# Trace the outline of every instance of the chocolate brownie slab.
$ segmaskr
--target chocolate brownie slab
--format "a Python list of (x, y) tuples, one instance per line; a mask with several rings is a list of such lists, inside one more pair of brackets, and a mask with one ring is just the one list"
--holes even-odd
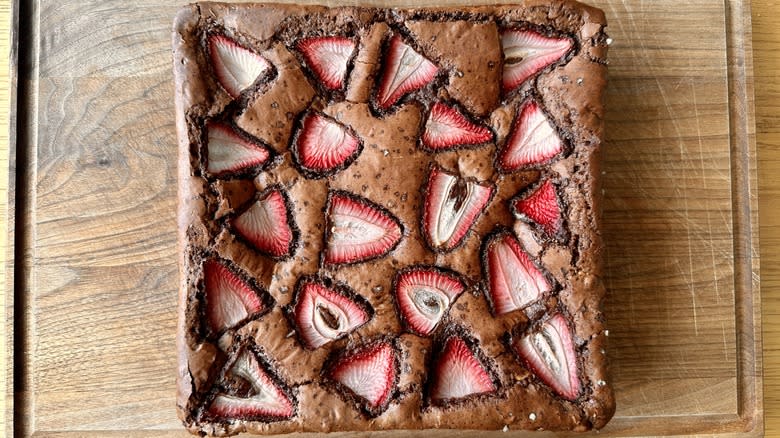
[(173, 36), (176, 115), (179, 144), (179, 240), (180, 272), (178, 412), (186, 428), (196, 434), (317, 432), (439, 428), (581, 430), (603, 427), (614, 413), (614, 400), (606, 373), (600, 222), (599, 158), (603, 136), (603, 94), (606, 78), (606, 23), (602, 11), (571, 1), (526, 1), (515, 5), (406, 9), (203, 3), (187, 6), (176, 17)]

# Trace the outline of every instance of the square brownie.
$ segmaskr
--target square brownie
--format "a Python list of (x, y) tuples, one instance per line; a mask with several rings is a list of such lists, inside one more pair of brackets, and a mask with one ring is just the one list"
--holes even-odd
[(196, 3), (179, 11), (173, 33), (176, 121), (179, 143), (179, 242), (180, 274), (178, 412), (186, 428), (195, 434), (318, 432), (440, 428), (489, 430), (585, 430), (603, 427), (614, 413), (614, 399), (606, 374), (600, 223), (599, 159), (603, 136), (603, 93), (606, 82), (607, 25), (602, 11), (576, 2), (531, 0), (514, 5), (401, 9), (253, 4)]

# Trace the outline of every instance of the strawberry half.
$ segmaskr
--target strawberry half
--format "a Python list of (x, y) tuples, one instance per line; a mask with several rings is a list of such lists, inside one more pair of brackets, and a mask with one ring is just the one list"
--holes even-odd
[(435, 152), (454, 149), (459, 147), (481, 145), (493, 141), (493, 133), (486, 127), (475, 123), (466, 118), (463, 114), (453, 107), (437, 102), (432, 106), (421, 137), (421, 142), (424, 149)]
[(546, 163), (563, 151), (563, 143), (558, 133), (541, 109), (537, 102), (529, 99), (521, 108), (507, 141), (499, 155), (497, 164), (500, 171), (505, 172), (512, 172), (524, 167), (537, 165)]
[(231, 97), (237, 98), (243, 90), (251, 86), (261, 76), (271, 71), (272, 65), (263, 57), (253, 51), (243, 47), (233, 40), (223, 35), (211, 35), (208, 41), (210, 56), (218, 81)]
[(581, 391), (581, 384), (578, 376), (577, 359), (570, 329), (566, 320), (562, 314), (557, 313), (546, 321), (539, 330), (514, 341), (513, 348), (526, 364), (540, 379), (554, 390), (557, 394), (566, 399), (572, 401), (578, 398)]
[(401, 222), (391, 213), (379, 205), (369, 200), (345, 191), (333, 191), (329, 193), (326, 223), (326, 245), (322, 261), (327, 265), (348, 264), (366, 261), (384, 256), (394, 249), (400, 242), (404, 232)]
[(278, 259), (282, 259), (291, 256), (296, 247), (299, 233), (292, 214), (292, 206), (286, 193), (280, 185), (270, 187), (257, 195), (255, 199), (237, 216), (232, 221), (232, 225), (236, 232), (252, 246), (262, 253)]
[(273, 305), (273, 299), (252, 282), (243, 279), (248, 277), (235, 269), (226, 262), (211, 258), (204, 261), (203, 266), (205, 315), (211, 333), (217, 335), (246, 321), (260, 316), (270, 310)]
[(218, 177), (233, 174), (245, 173), (262, 166), (267, 162), (271, 155), (270, 150), (263, 145), (248, 140), (242, 136), (234, 129), (225, 123), (210, 121), (207, 125), (207, 140), (206, 171), (210, 176)]
[(314, 350), (353, 331), (370, 320), (373, 314), (373, 310), (368, 302), (345, 284), (335, 284), (328, 278), (303, 277), (297, 282), (294, 309), (291, 315), (302, 343), (307, 349)]
[(433, 366), (434, 373), (432, 383), (430, 387), (430, 398), (433, 404), (440, 405), (444, 403), (460, 400), (470, 396), (495, 392), (497, 388), (493, 378), (478, 357), (476, 346), (470, 347), (464, 338), (454, 334), (446, 340), (443, 347), (437, 357)]
[(215, 420), (241, 420), (269, 422), (289, 419), (295, 415), (295, 402), (291, 394), (283, 388), (283, 383), (275, 376), (271, 372), (266, 362), (252, 346), (245, 346), (237, 353), (235, 361), (227, 367), (223, 376), (222, 391), (218, 392), (207, 408), (206, 415)]
[(500, 228), (486, 237), (483, 242), (481, 251), (484, 276), (487, 280), (488, 286), (488, 296), (494, 315), (501, 315), (525, 307), (540, 298), (543, 294), (552, 290), (552, 286), (544, 274), (534, 263), (511, 231), (507, 229)]
[(399, 360), (395, 349), (391, 342), (384, 340), (380, 340), (371, 343), (365, 344), (353, 350), (342, 352), (329, 360), (330, 364), (327, 368), (326, 376), (335, 382), (340, 389), (350, 395), (363, 411), (372, 417), (378, 416), (387, 409), (397, 385), (398, 377)]
[(378, 108), (384, 111), (388, 109), (405, 95), (421, 88), (432, 82), (439, 70), (437, 66), (403, 42), (400, 35), (394, 34), (390, 39), (387, 49), (381, 76), (378, 84), (376, 100)]
[(431, 249), (437, 252), (448, 252), (459, 246), (463, 241), (476, 220), (490, 201), (495, 190), (494, 184), (490, 182), (479, 182), (470, 178), (463, 178), (456, 174), (448, 172), (434, 164), (431, 167), (425, 193), (422, 221), (422, 231)]
[(393, 290), (403, 323), (408, 331), (423, 336), (429, 335), (435, 328), (448, 311), (451, 305), (464, 290), (466, 286), (459, 274), (453, 271), (437, 267), (427, 266), (414, 266), (398, 272), (394, 279)]
[(502, 86), (505, 94), (518, 87), (528, 79), (550, 65), (563, 58), (573, 48), (573, 41), (569, 38), (553, 38), (544, 36), (532, 30), (506, 29), (501, 31), (501, 40), (504, 56), (504, 66)]
[(556, 187), (549, 179), (545, 179), (542, 183), (533, 188), (522, 195), (515, 198), (510, 201), (510, 207), (514, 215), (518, 218), (530, 224), (538, 225), (548, 236), (561, 238), (563, 233), (563, 215), (558, 193)]
[(293, 139), (291, 150), (294, 162), (308, 178), (321, 178), (337, 172), (349, 166), (359, 155), (362, 149), (362, 144), (356, 133), (348, 127), (321, 113), (311, 111), (306, 113), (302, 119), (300, 126)]
[(339, 90), (344, 87), (350, 59), (355, 52), (356, 42), (349, 38), (338, 36), (331, 36), (327, 37), (315, 37), (303, 39), (297, 43), (296, 48), (304, 57), (306, 64), (327, 89), (334, 90)]

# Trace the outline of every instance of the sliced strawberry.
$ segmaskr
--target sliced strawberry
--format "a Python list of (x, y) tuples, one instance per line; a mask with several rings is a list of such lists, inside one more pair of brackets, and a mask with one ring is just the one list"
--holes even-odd
[(498, 164), (499, 170), (506, 172), (512, 172), (524, 167), (546, 163), (563, 151), (563, 142), (555, 129), (534, 99), (528, 100), (521, 108), (507, 141), (499, 155)]
[(422, 222), (423, 233), (428, 243), (434, 251), (445, 252), (452, 250), (461, 244), (478, 217), (490, 201), (495, 190), (495, 186), (489, 182), (479, 182), (473, 179), (465, 179), (456, 174), (448, 172), (434, 164), (431, 168), (425, 194)]
[(403, 322), (407, 330), (422, 336), (427, 336), (432, 332), (449, 309), (451, 305), (465, 289), (465, 285), (458, 273), (438, 267), (416, 266), (400, 271), (396, 276), (393, 283), (393, 290)]
[(332, 191), (329, 195), (327, 214), (326, 235), (326, 246), (323, 260), (326, 265), (345, 264), (361, 262), (384, 256), (394, 249), (400, 241), (403, 235), (403, 227), (398, 219), (387, 210), (371, 201), (348, 192), (340, 191)]
[(433, 80), (438, 72), (437, 66), (403, 42), (400, 35), (396, 34), (390, 39), (377, 92), (377, 105), (379, 109), (386, 110), (407, 94), (425, 86)]
[[(219, 392), (211, 402), (206, 412), (208, 417), (217, 420), (232, 420), (236, 419), (254, 421), (276, 421), (288, 419), (295, 415), (295, 403), (291, 395), (284, 389), (279, 379), (272, 375), (265, 361), (254, 348), (244, 347), (238, 352), (235, 360), (224, 374), (223, 391)], [(232, 390), (238, 386), (240, 391)]]
[(558, 195), (554, 184), (549, 179), (545, 179), (544, 181), (531, 191), (510, 201), (510, 207), (514, 214), (520, 219), (530, 223), (538, 225), (546, 234), (553, 237), (560, 236), (563, 230), (563, 217)]
[(259, 167), (266, 163), (271, 154), (268, 148), (262, 145), (249, 141), (240, 135), (231, 127), (224, 123), (211, 121), (207, 125), (207, 146), (206, 169), (207, 173), (212, 176), (221, 176), (246, 172)]
[(240, 236), (247, 240), (249, 244), (261, 252), (275, 258), (284, 258), (292, 255), (297, 244), (298, 232), (292, 213), (290, 201), (285, 191), (279, 186), (273, 186), (258, 194), (253, 202), (241, 213), (233, 219), (232, 226)]
[(485, 238), (482, 247), (482, 258), (484, 274), (487, 280), (490, 304), (495, 315), (501, 315), (525, 307), (540, 298), (543, 294), (552, 290), (551, 284), (542, 272), (533, 262), (511, 231), (504, 229), (500, 229)]
[(243, 322), (261, 315), (268, 311), (273, 305), (272, 299), (258, 287), (243, 279), (241, 275), (233, 268), (229, 266), (224, 262), (209, 258), (203, 264), (205, 313), (207, 322), (211, 333), (218, 334)]
[(377, 416), (386, 410), (391, 400), (398, 381), (398, 359), (394, 346), (388, 341), (381, 340), (363, 345), (353, 350), (340, 353), (331, 363), (326, 372), (326, 376), (336, 382), (342, 390), (346, 390), (354, 396), (363, 410), (370, 416)]
[(577, 359), (570, 329), (566, 320), (562, 314), (557, 313), (545, 322), (539, 330), (514, 341), (513, 348), (526, 364), (539, 378), (553, 389), (557, 394), (566, 399), (571, 400), (578, 398), (581, 391), (581, 384), (578, 376)]
[(459, 147), (484, 144), (493, 140), (493, 134), (487, 127), (471, 122), (463, 114), (453, 107), (437, 102), (432, 106), (422, 134), (421, 141), (424, 148), (433, 151), (449, 150)]
[(294, 310), (292, 316), (302, 342), (306, 348), (313, 350), (342, 337), (366, 323), (373, 316), (373, 310), (367, 301), (344, 284), (334, 284), (328, 279), (319, 279), (312, 277), (303, 277), (297, 283)]
[(573, 41), (569, 38), (553, 38), (544, 36), (534, 31), (528, 30), (506, 29), (501, 32), (501, 41), (504, 54), (503, 91), (507, 93), (519, 86), (532, 76), (561, 59), (572, 49)]
[(362, 148), (362, 144), (356, 134), (348, 127), (323, 114), (311, 111), (303, 117), (300, 127), (293, 140), (292, 151), (293, 160), (301, 169), (304, 174), (311, 178), (320, 178), (336, 172), (350, 165), (358, 156)]
[(475, 395), (495, 392), (497, 387), (487, 369), (462, 337), (455, 335), (447, 339), (433, 366), (434, 373), (430, 391), (431, 401), (435, 404), (442, 404), (442, 402), (449, 402)]
[(250, 86), (261, 76), (269, 72), (272, 66), (265, 58), (254, 52), (241, 46), (235, 41), (223, 35), (211, 35), (209, 39), (209, 52), (219, 82), (231, 97), (235, 98), (239, 96), (242, 91)]
[(352, 57), (357, 44), (351, 39), (339, 36), (330, 36), (328, 37), (314, 37), (301, 40), (297, 43), (297, 49), (304, 57), (308, 66), (322, 83), (330, 90), (341, 90), (344, 86), (350, 58)]

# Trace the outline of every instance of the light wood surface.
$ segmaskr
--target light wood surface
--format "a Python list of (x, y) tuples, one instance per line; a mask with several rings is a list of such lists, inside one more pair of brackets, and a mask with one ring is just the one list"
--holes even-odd
[[(175, 173), (169, 160), (173, 138), (167, 31), (175, 5), (159, 10), (139, 1), (135, 7), (89, 8), (92, 13), (76, 13), (86, 6), (43, 2), (41, 21), (59, 37), (44, 40), (38, 95), (37, 145), (33, 191), (36, 223), (32, 302), (36, 319), (29, 333), (34, 340), (26, 357), (34, 363), (28, 382), (36, 393), (25, 432), (61, 431), (63, 436), (79, 436), (80, 431), (122, 429), (126, 421), (139, 421), (144, 427), (159, 429), (143, 436), (182, 436), (173, 415), (173, 340), (176, 269), (172, 262)], [(610, 138), (605, 179), (610, 272), (612, 342), (618, 399), (621, 403), (616, 430), (625, 432), (631, 418), (669, 415), (722, 416), (737, 412), (739, 381), (734, 287), (735, 277), (731, 210), (733, 193), (729, 163), (729, 109), (723, 3), (701, 0), (675, 10), (677, 15), (657, 15), (679, 2), (592, 1), (605, 6), (612, 21), (613, 59), (641, 55), (663, 59), (663, 63), (616, 63), (612, 64)], [(767, 435), (780, 434), (780, 293), (780, 219), (780, 176), (780, 25), (774, 1), (753, 2), (761, 215), (761, 241)], [(627, 35), (645, 32), (649, 37), (639, 43)], [(108, 50), (119, 39), (124, 50)], [(633, 145), (641, 150), (623, 149), (619, 145)]]

